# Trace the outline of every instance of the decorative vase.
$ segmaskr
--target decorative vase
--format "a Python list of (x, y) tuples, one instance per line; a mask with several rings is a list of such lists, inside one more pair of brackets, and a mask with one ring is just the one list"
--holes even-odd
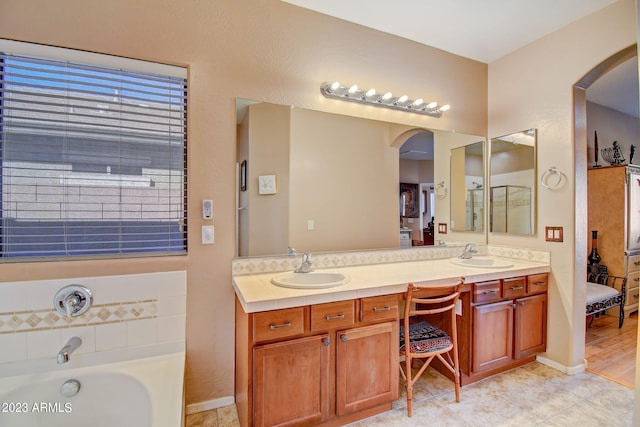
[(588, 257), (589, 264), (592, 265), (596, 265), (600, 263), (601, 259), (601, 257), (598, 252), (597, 245), (597, 230), (592, 230), (592, 245), (591, 251)]

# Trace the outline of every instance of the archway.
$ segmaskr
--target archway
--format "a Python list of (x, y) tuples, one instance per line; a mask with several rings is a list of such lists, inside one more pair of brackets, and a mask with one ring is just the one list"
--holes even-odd
[(575, 328), (573, 332), (574, 348), (576, 352), (581, 351), (584, 359), (585, 351), (585, 334), (586, 320), (584, 310), (586, 299), (586, 292), (584, 284), (586, 280), (587, 250), (588, 241), (587, 208), (588, 193), (587, 188), (587, 169), (588, 165), (587, 146), (587, 107), (586, 90), (598, 79), (627, 60), (637, 56), (637, 47), (635, 44), (616, 53), (599, 64), (582, 77), (573, 87), (574, 107), (574, 142), (575, 164), (575, 232), (574, 251), (575, 255), (574, 276), (574, 300), (575, 304), (573, 312)]

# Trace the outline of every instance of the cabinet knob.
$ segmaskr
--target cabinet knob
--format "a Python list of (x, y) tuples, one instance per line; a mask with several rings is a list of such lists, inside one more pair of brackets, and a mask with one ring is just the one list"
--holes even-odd
[(540, 282), (535, 282), (534, 285), (537, 286), (545, 286), (546, 284), (546, 282), (542, 281), (538, 281)]
[(286, 323), (278, 324), (271, 324), (269, 325), (270, 329), (276, 329), (288, 327), (292, 326), (292, 323), (290, 322), (284, 322)]
[(377, 313), (378, 312), (388, 311), (390, 310), (390, 306), (385, 306), (380, 308), (378, 307), (373, 307), (373, 311)]
[(346, 342), (348, 341), (348, 337), (345, 335), (341, 335), (340, 338), (342, 342)]
[(525, 302), (521, 301), (519, 301), (518, 304), (519, 305), (522, 307), (525, 305)]
[(325, 338), (324, 340), (323, 338), (322, 344), (325, 346), (329, 346), (330, 344), (330, 340), (329, 338)]
[(514, 286), (510, 288), (512, 289), (510, 290), (521, 290), (525, 288), (522, 286)]
[(496, 290), (492, 290), (490, 291), (484, 291), (483, 294), (488, 295), (495, 295), (499, 292)]
[(516, 304), (515, 303), (511, 303), (510, 306), (511, 308), (515, 309), (516, 308)]

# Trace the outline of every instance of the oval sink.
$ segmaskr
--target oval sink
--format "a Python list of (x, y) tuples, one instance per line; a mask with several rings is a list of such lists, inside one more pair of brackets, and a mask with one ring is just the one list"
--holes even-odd
[(450, 262), (457, 265), (473, 267), (478, 268), (508, 268), (513, 266), (513, 264), (506, 260), (498, 259), (495, 258), (478, 256), (478, 257), (475, 256), (469, 259), (451, 258)]
[(275, 285), (288, 288), (303, 289), (317, 289), (334, 287), (348, 284), (350, 277), (341, 273), (321, 272), (300, 273), (290, 272), (276, 276), (271, 279), (271, 282)]

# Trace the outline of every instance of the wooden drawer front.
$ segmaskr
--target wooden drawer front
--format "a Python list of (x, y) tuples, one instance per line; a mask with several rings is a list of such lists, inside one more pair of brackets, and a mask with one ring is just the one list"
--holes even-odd
[(526, 292), (526, 277), (517, 277), (515, 278), (511, 278), (503, 279), (503, 299), (513, 299), (525, 296)]
[(634, 288), (640, 286), (640, 271), (634, 271), (636, 272), (632, 272), (628, 273), (627, 278), (627, 283), (626, 285), (627, 289)]
[(254, 341), (257, 342), (284, 338), (304, 334), (304, 307), (297, 307), (295, 308), (256, 313), (253, 314), (253, 327)]
[(536, 294), (540, 293), (547, 292), (548, 288), (548, 276), (547, 272), (542, 274), (538, 274), (527, 276), (527, 294)]
[(499, 301), (501, 298), (501, 280), (496, 280), (492, 281), (476, 283), (474, 286), (473, 303), (482, 303)]
[(353, 325), (355, 322), (355, 301), (351, 300), (343, 301), (331, 303), (312, 305), (311, 308), (311, 331), (323, 331), (333, 329), (337, 327), (341, 328)]
[(638, 287), (633, 287), (631, 288), (627, 287), (625, 305), (625, 307), (628, 307), (633, 306), (638, 304), (640, 300), (640, 288)]
[(640, 255), (636, 255), (632, 256), (629, 256), (627, 260), (627, 271), (628, 273), (636, 271), (640, 271)]
[(384, 296), (365, 298), (361, 299), (361, 321), (365, 322), (383, 320), (394, 320), (398, 318), (399, 311), (398, 308), (398, 295), (386, 295)]

